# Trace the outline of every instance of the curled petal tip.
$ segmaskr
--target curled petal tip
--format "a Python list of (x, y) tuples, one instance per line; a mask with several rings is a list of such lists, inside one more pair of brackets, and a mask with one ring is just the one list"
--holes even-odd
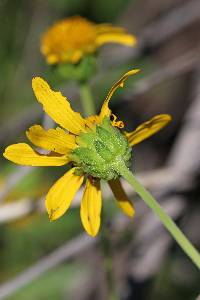
[(36, 76), (32, 78), (32, 85), (33, 87), (39, 84), (42, 85), (40, 84), (44, 84), (49, 86), (47, 82), (42, 78), (38, 76)]
[(136, 74), (141, 71), (139, 68), (137, 69), (133, 69), (127, 73), (131, 74), (129, 75), (133, 75)]
[(42, 80), (42, 78), (38, 76), (36, 76), (32, 78), (32, 84), (33, 84), (38, 80)]
[(172, 121), (172, 116), (170, 115), (166, 115), (166, 118), (169, 122)]

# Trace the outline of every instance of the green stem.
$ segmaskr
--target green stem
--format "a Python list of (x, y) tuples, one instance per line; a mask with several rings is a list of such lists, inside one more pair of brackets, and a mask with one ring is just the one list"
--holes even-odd
[(83, 108), (85, 116), (86, 117), (91, 115), (95, 115), (96, 113), (94, 102), (89, 85), (87, 83), (84, 83), (80, 84), (80, 95)]
[(169, 231), (180, 246), (190, 258), (199, 269), (200, 269), (200, 254), (181, 231), (170, 217), (166, 214), (158, 203), (153, 197), (138, 181), (130, 171), (125, 165), (121, 165), (120, 167), (120, 171), (121, 175), (125, 178), (134, 189), (141, 197), (145, 202), (153, 211), (160, 219), (163, 224), (166, 228)]

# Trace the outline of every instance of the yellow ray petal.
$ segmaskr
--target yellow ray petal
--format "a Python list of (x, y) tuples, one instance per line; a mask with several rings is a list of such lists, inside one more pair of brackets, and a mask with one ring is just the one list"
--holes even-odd
[(95, 26), (98, 34), (107, 33), (124, 33), (125, 31), (126, 30), (122, 27), (117, 27), (112, 25), (108, 23), (101, 23), (103, 24), (98, 24)]
[(151, 136), (160, 130), (170, 122), (172, 118), (171, 117), (171, 116), (166, 114), (162, 114), (154, 117), (148, 121), (140, 125), (133, 131), (129, 133), (126, 132), (125, 134), (128, 139), (130, 145), (135, 145), (139, 143), (145, 139)]
[(116, 180), (112, 180), (108, 182), (111, 189), (116, 199), (119, 206), (125, 214), (129, 216), (129, 217), (133, 217), (135, 213), (135, 211), (131, 202), (128, 198), (122, 186), (120, 181), (118, 179)]
[(71, 55), (69, 61), (70, 61), (74, 64), (77, 64), (75, 63), (79, 62), (83, 55), (83, 52), (80, 50), (75, 50)]
[(49, 217), (51, 221), (55, 220), (59, 218), (66, 212), (70, 205), (76, 193), (79, 189), (81, 185), (83, 182), (84, 176), (79, 176), (74, 174), (75, 168), (72, 168), (59, 179), (54, 184), (49, 191), (46, 197), (46, 203), (45, 201), (47, 211), (49, 215)]
[(99, 34), (96, 39), (96, 42), (97, 46), (101, 46), (107, 43), (116, 43), (121, 44), (127, 46), (134, 46), (136, 43), (136, 38), (132, 35), (126, 33), (120, 32), (114, 32), (110, 31), (112, 32), (107, 32)]
[(94, 129), (96, 126), (96, 124), (100, 124), (101, 122), (101, 120), (99, 116), (97, 115), (92, 115), (90, 116), (85, 119), (86, 124), (86, 128)]
[(48, 64), (54, 64), (58, 62), (59, 60), (58, 56), (54, 54), (49, 54), (51, 55), (47, 55), (46, 59)]
[(100, 218), (102, 203), (101, 193), (100, 186), (100, 182), (99, 180), (87, 179), (86, 186), (84, 192), (83, 198), (81, 202), (81, 211), (80, 209), (81, 216), (81, 220), (84, 227), (88, 234), (94, 237), (98, 233), (100, 225)]
[(108, 106), (110, 100), (113, 94), (116, 90), (116, 89), (120, 87), (122, 88), (124, 85), (125, 80), (130, 76), (135, 74), (139, 72), (141, 70), (137, 69), (133, 69), (125, 74), (122, 78), (115, 83), (110, 90), (103, 104), (101, 109), (100, 116), (100, 117), (102, 121), (105, 116), (110, 116), (111, 112), (111, 111)]
[(13, 162), (21, 165), (36, 166), (59, 166), (67, 164), (69, 162), (69, 158), (65, 155), (59, 156), (53, 156), (43, 155), (38, 153), (29, 146), (28, 144), (24, 143), (17, 143), (19, 144), (14, 144), (9, 146), (5, 149), (4, 156), (4, 157)]
[(35, 95), (37, 99), (43, 106), (44, 111), (50, 116), (53, 120), (64, 128), (75, 134), (77, 134), (85, 128), (85, 122), (79, 113), (73, 111), (67, 99), (59, 92), (54, 92), (50, 87), (46, 81), (39, 77), (37, 77), (32, 79), (32, 85)]
[(71, 149), (72, 151), (75, 147), (76, 149), (75, 137), (74, 135), (68, 134), (62, 129), (60, 128), (46, 130), (44, 129), (39, 125), (35, 125), (31, 127), (30, 127), (26, 134), (29, 140), (35, 145), (44, 149), (56, 152), (62, 154), (68, 154)]
[(100, 119), (98, 115), (92, 115), (90, 116), (85, 119), (86, 123), (86, 125), (91, 124), (98, 124), (100, 121)]

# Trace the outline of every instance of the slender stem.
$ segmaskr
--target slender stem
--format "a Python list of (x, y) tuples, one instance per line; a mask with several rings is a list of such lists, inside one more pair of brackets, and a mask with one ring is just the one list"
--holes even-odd
[(180, 246), (190, 258), (199, 269), (200, 269), (200, 254), (181, 231), (170, 217), (166, 214), (158, 203), (153, 197), (138, 181), (130, 171), (125, 165), (121, 165), (120, 167), (120, 171), (121, 175), (125, 178), (134, 189), (141, 197), (145, 202), (153, 211), (160, 219), (163, 224), (166, 228), (169, 231)]
[(89, 85), (86, 83), (82, 83), (80, 86), (80, 92), (81, 100), (85, 116), (88, 117), (86, 116), (94, 115), (96, 112), (94, 102)]

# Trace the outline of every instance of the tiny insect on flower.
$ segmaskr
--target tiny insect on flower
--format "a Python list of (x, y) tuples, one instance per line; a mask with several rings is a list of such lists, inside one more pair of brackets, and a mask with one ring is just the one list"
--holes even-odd
[(46, 197), (46, 206), (50, 220), (55, 220), (62, 216), (68, 209), (76, 193), (79, 189), (86, 177), (86, 182), (80, 209), (81, 219), (83, 225), (88, 234), (94, 236), (99, 232), (102, 202), (100, 183), (101, 179), (106, 180), (111, 188), (119, 206), (127, 216), (134, 217), (134, 209), (131, 202), (128, 198), (120, 182), (118, 167), (122, 162), (128, 167), (130, 163), (131, 155), (131, 147), (154, 134), (166, 125), (172, 118), (168, 115), (164, 114), (155, 116), (150, 120), (144, 123), (131, 132), (127, 132), (123, 130), (124, 124), (122, 121), (117, 121), (116, 115), (113, 115), (109, 107), (109, 102), (113, 94), (118, 87), (123, 87), (124, 81), (130, 76), (136, 74), (140, 70), (136, 69), (128, 72), (118, 81), (112, 87), (103, 103), (100, 113), (84, 119), (80, 114), (72, 110), (69, 102), (60, 92), (56, 92), (52, 90), (45, 80), (39, 77), (33, 78), (32, 84), (35, 95), (37, 99), (43, 106), (44, 111), (60, 126), (55, 129), (44, 130), (40, 125), (35, 125), (29, 128), (26, 134), (29, 140), (36, 146), (51, 151), (48, 155), (41, 154), (25, 143), (14, 144), (7, 147), (4, 153), (4, 157), (13, 162), (21, 165), (42, 166), (61, 166), (72, 162), (72, 168), (57, 181), (50, 189)]
[(135, 36), (127, 33), (124, 29), (120, 27), (116, 27), (109, 24), (96, 24), (82, 17), (78, 16), (74, 16), (59, 21), (50, 27), (43, 35), (41, 41), (41, 52), (46, 58), (48, 64), (55, 64), (63, 62), (69, 62), (73, 64), (77, 63), (86, 55), (94, 53), (98, 48), (105, 44), (110, 43), (116, 43), (121, 44), (127, 46), (133, 46), (136, 44), (136, 40)]

